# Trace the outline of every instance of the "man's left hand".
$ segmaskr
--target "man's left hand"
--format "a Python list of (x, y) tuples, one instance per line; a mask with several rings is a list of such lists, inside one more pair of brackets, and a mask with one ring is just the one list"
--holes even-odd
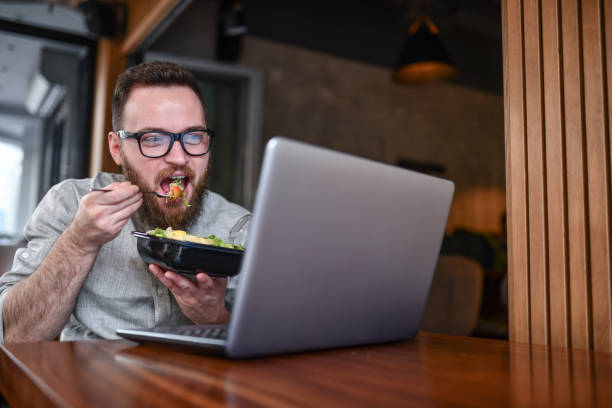
[(185, 315), (196, 324), (200, 325), (204, 324), (225, 323), (229, 320), (229, 313), (225, 307), (225, 294), (227, 283), (227, 278), (213, 278), (202, 272), (197, 273), (195, 279), (195, 283), (180, 274), (168, 270), (164, 270), (157, 265), (151, 264), (148, 268), (173, 294), (179, 306)]

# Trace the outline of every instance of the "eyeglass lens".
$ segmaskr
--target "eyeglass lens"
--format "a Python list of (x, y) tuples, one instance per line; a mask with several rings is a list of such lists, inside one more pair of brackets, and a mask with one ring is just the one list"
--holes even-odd
[[(168, 134), (158, 132), (144, 133), (140, 138), (140, 147), (144, 155), (154, 157), (164, 156), (170, 149), (169, 147), (173, 140), (173, 136)], [(183, 147), (188, 154), (195, 155), (201, 155), (207, 152), (210, 147), (210, 135), (204, 131), (195, 131), (183, 135), (182, 142)]]

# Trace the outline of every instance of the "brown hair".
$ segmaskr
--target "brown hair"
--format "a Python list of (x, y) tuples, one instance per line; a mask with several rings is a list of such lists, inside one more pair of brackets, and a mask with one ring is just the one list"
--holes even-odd
[(116, 82), (111, 104), (113, 131), (120, 130), (123, 117), (123, 110), (131, 90), (136, 86), (140, 85), (161, 86), (186, 86), (192, 89), (198, 97), (204, 110), (204, 101), (196, 80), (193, 74), (186, 69), (176, 64), (169, 62), (154, 61), (147, 63), (143, 63), (129, 68), (120, 75)]

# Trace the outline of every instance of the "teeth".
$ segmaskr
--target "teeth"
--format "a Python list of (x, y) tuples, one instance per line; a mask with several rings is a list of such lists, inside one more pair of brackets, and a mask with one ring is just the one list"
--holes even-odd
[(176, 175), (178, 176), (173, 176), (170, 178), (175, 179), (183, 179), (187, 176), (183, 175)]

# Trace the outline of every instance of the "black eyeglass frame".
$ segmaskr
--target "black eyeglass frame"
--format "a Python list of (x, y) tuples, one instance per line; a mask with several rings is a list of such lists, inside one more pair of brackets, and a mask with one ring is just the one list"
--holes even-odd
[[(122, 139), (128, 139), (133, 138), (137, 140), (140, 153), (147, 158), (159, 158), (168, 154), (172, 148), (175, 141), (179, 141), (184, 152), (189, 155), (198, 157), (203, 156), (210, 152), (216, 132), (212, 129), (206, 128), (199, 128), (197, 129), (192, 129), (179, 133), (175, 133), (159, 130), (150, 130), (138, 132), (131, 132), (124, 130), (117, 130), (115, 133)], [(149, 133), (161, 133), (172, 137), (166, 152), (157, 156), (146, 155), (142, 149), (140, 140), (142, 136)], [(204, 152), (200, 154), (193, 154), (187, 151), (183, 142), (183, 137), (187, 134), (195, 132), (202, 132), (202, 131), (208, 134), (210, 138), (208, 149)]]

